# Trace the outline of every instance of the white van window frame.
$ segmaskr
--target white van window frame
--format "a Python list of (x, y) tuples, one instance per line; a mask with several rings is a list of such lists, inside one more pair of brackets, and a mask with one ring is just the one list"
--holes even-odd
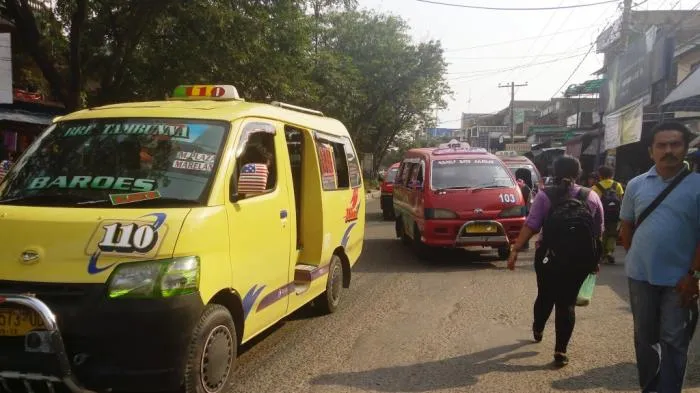
[[(336, 184), (335, 188), (330, 188), (325, 186), (322, 181), (322, 189), (324, 192), (345, 191), (359, 187), (352, 187), (351, 182), (347, 154), (345, 149), (346, 137), (337, 136), (317, 130), (313, 130), (313, 133), (315, 145), (314, 147), (319, 164), (319, 176), (323, 176), (321, 164), (321, 158), (319, 155), (319, 144), (325, 143), (330, 144), (333, 150), (334, 168), (336, 180)], [(339, 186), (340, 182), (340, 175), (338, 171), (338, 158), (336, 152), (336, 148), (339, 144), (342, 148), (342, 154), (340, 154), (345, 163), (345, 167), (347, 170), (347, 186)]]
[[(279, 161), (277, 153), (277, 142), (275, 139), (277, 135), (277, 128), (274, 124), (258, 120), (254, 120), (244, 124), (237, 145), (234, 162), (234, 167), (232, 175), (231, 184), (235, 184), (235, 189), (238, 190), (239, 172), (239, 162), (241, 157), (246, 150), (251, 136), (255, 134), (262, 133), (271, 135), (273, 144), (273, 149), (272, 153), (274, 162), (275, 180), (274, 187), (267, 189), (262, 193), (239, 198), (235, 203), (239, 203), (242, 201), (252, 200), (276, 192), (279, 186)], [(229, 201), (231, 202), (232, 193), (229, 191)], [(272, 171), (268, 167), (268, 177)]]

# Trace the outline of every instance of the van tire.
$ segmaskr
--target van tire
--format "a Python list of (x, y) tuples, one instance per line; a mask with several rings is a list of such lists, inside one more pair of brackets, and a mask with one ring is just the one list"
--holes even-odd
[(394, 218), (393, 209), (385, 209), (387, 210), (382, 210), (383, 215), (383, 219), (387, 221), (391, 220)]
[(421, 234), (419, 228), (414, 223), (413, 237), (414, 235), (413, 242), (413, 247), (418, 258), (422, 260), (427, 260), (430, 255), (431, 248), (427, 245), (421, 240)]
[(326, 287), (325, 291), (314, 301), (314, 305), (318, 312), (324, 315), (334, 313), (337, 309), (340, 303), (343, 284), (343, 271), (342, 262), (339, 256), (334, 254), (329, 265)]
[(510, 247), (508, 246), (503, 246), (498, 248), (498, 255), (499, 259), (506, 260), (509, 258), (510, 254)]
[(397, 238), (399, 238), (404, 245), (409, 245), (411, 242), (411, 240), (407, 234), (405, 230), (405, 226), (402, 218), (398, 218), (396, 221), (396, 232)]
[(228, 309), (221, 305), (211, 304), (206, 306), (198, 322), (193, 331), (191, 341), (189, 346), (184, 378), (184, 393), (195, 393), (228, 392), (232, 384), (234, 368), (238, 347), (237, 333), (233, 319)]

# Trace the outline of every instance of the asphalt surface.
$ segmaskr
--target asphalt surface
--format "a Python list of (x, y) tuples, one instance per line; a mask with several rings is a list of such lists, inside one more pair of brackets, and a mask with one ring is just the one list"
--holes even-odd
[[(517, 269), (511, 273), (492, 251), (481, 254), (461, 252), (437, 255), (431, 262), (420, 261), (394, 237), (393, 223), (382, 221), (377, 200), (369, 201), (365, 245), (362, 257), (354, 269), (351, 288), (344, 291), (340, 309), (333, 315), (317, 316), (306, 307), (243, 348), (237, 363), (234, 392), (258, 393), (293, 392), (560, 392), (638, 391), (637, 386), (627, 288), (622, 265), (604, 266), (590, 306), (577, 308), (577, 324), (568, 352), (572, 363), (561, 369), (552, 368), (554, 319), (552, 314), (542, 343), (534, 344), (531, 337), (532, 309), (536, 288), (531, 253), (521, 254)], [(685, 391), (700, 392), (700, 369), (693, 353)]]

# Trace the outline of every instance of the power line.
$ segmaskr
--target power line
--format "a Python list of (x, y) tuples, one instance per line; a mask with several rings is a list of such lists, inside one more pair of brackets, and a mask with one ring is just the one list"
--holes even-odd
[(563, 89), (566, 84), (568, 83), (578, 70), (590, 53), (595, 45), (596, 44), (592, 43), (589, 49), (570, 75), (562, 85), (552, 96), (552, 98), (559, 92)]
[(589, 25), (578, 28), (571, 29), (553, 33), (542, 35), (527, 37), (519, 39), (492, 43), (454, 49), (446, 49), (445, 52), (453, 52), (486, 47), (502, 45), (519, 42), (526, 41), (533, 39), (537, 39), (542, 37), (546, 37), (554, 35), (564, 34), (570, 32), (579, 31), (589, 29), (597, 25)]
[(559, 52), (554, 52), (537, 55), (506, 56), (480, 57), (476, 57), (448, 56), (448, 60), (480, 60), (503, 59), (518, 59), (538, 57), (549, 57), (565, 55), (570, 53), (573, 51), (588, 48), (589, 44), (581, 46), (568, 49), (570, 50)]
[(501, 7), (491, 7), (471, 5), (450, 3), (430, 0), (416, 0), (416, 1), (430, 4), (454, 7), (460, 8), (484, 10), (501, 11), (536, 11), (555, 10), (577, 8), (587, 7), (600, 5), (614, 3), (618, 2), (618, 0), (609, 0), (592, 3), (574, 5), (553, 7), (541, 7), (525, 8), (517, 7), (513, 8)]
[(460, 76), (452, 79), (467, 78), (470, 76), (479, 76), (488, 74), (493, 73), (498, 73), (510, 71), (525, 68), (532, 67), (540, 65), (552, 63), (569, 59), (575, 58), (581, 55), (583, 53), (579, 53), (572, 55), (553, 59), (545, 61), (512, 67), (499, 69), (486, 69), (471, 71), (460, 72), (450, 73), (449, 74), (453, 75), (474, 74), (478, 75), (470, 75)]

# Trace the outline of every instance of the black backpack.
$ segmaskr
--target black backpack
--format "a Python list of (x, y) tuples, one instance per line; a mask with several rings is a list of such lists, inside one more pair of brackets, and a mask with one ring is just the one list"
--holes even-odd
[(557, 195), (558, 191), (557, 187), (549, 187), (544, 190), (551, 203), (551, 207), (544, 221), (542, 229), (543, 233), (543, 241), (541, 245), (545, 247), (547, 259), (554, 260), (557, 265), (564, 265), (586, 269), (594, 269), (598, 262), (599, 256), (599, 246), (596, 234), (596, 225), (593, 215), (587, 203), (587, 199), (591, 191), (589, 188), (581, 188), (575, 197), (570, 197), (568, 190), (566, 195), (561, 197)]
[(617, 183), (613, 182), (610, 188), (604, 188), (599, 181), (596, 186), (601, 192), (601, 200), (604, 210), (604, 219), (606, 223), (614, 223), (618, 221), (620, 213), (621, 205), (621, 201), (616, 191), (617, 187)]

